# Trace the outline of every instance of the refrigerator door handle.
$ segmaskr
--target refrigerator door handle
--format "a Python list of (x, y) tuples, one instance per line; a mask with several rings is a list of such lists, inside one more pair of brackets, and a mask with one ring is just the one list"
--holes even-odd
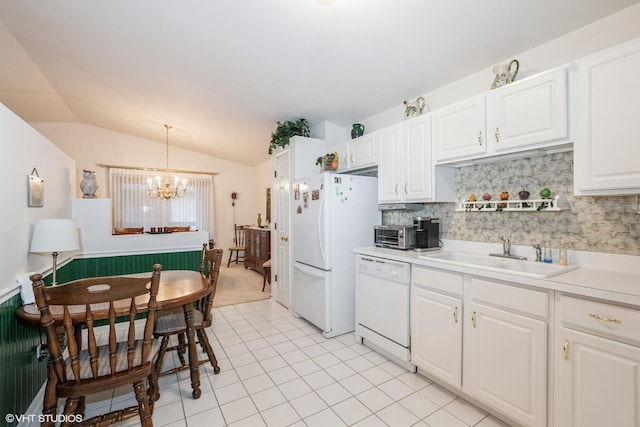
[(321, 201), (320, 208), (318, 224), (318, 238), (321, 256), (322, 257), (323, 265), (326, 265), (326, 260), (324, 244), (324, 229), (325, 231), (324, 222), (325, 218), (324, 217), (325, 209), (326, 197), (321, 197)]
[(326, 274), (325, 270), (322, 270), (302, 263), (296, 262), (294, 264), (294, 268), (297, 269), (305, 274), (315, 277), (320, 278), (324, 278)]

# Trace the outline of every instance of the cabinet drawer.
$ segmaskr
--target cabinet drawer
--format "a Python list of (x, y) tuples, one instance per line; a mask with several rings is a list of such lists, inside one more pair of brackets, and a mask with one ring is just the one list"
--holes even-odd
[(514, 312), (547, 318), (548, 316), (548, 295), (546, 291), (538, 291), (530, 289), (522, 288), (512, 285), (497, 283), (473, 277), (469, 289), (469, 293), (473, 301), (482, 302)]
[(447, 294), (461, 296), (463, 292), (463, 279), (462, 275), (424, 268), (414, 266), (412, 272), (412, 284), (415, 286), (441, 291)]
[(559, 306), (560, 312), (559, 320), (566, 326), (572, 326), (582, 330), (590, 331), (605, 336), (626, 341), (632, 341), (636, 343), (640, 343), (640, 311), (617, 306), (601, 302), (571, 297), (561, 294)]

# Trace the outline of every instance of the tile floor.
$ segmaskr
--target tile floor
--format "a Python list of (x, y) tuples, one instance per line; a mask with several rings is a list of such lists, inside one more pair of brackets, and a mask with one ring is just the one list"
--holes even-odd
[[(191, 396), (190, 374), (186, 371), (160, 378), (161, 397), (156, 403), (153, 419), (154, 426), (187, 427), (212, 426), (252, 427), (263, 426), (360, 426), (503, 427), (507, 425), (416, 373), (410, 373), (367, 347), (355, 342), (353, 333), (326, 340), (317, 329), (301, 319), (297, 319), (285, 308), (271, 299), (214, 309), (214, 322), (209, 335), (222, 371), (215, 376), (209, 363), (201, 367), (201, 397), (195, 401)], [(131, 387), (87, 398), (87, 414), (105, 412), (105, 406), (130, 405), (133, 399)], [(138, 418), (122, 422), (119, 426), (134, 426), (139, 424)], [(169, 356), (164, 367), (175, 362)]]

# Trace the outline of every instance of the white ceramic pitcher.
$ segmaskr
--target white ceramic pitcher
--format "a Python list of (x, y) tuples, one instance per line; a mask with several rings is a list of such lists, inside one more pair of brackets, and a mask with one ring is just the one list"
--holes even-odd
[[(491, 86), (491, 90), (505, 85), (510, 83), (514, 81), (517, 75), (519, 68), (519, 62), (515, 59), (514, 59), (508, 63), (510, 64), (503, 64), (497, 65), (493, 67), (493, 72), (495, 76), (494, 80)], [(510, 70), (515, 63), (515, 71)]]

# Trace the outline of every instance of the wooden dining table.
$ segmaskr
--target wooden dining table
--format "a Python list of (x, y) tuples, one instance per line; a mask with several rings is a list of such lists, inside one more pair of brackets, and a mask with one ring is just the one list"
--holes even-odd
[[(187, 337), (189, 349), (189, 367), (193, 398), (197, 399), (201, 396), (199, 367), (195, 334), (193, 323), (193, 302), (202, 298), (212, 291), (205, 276), (198, 271), (184, 270), (168, 270), (161, 272), (161, 275), (157, 297), (157, 310), (183, 308), (187, 330)], [(51, 413), (56, 410), (57, 404), (55, 389), (57, 380), (50, 363), (43, 405), (43, 413)], [(17, 318), (26, 323), (34, 325), (40, 325), (40, 313), (35, 303), (21, 306), (16, 312)], [(92, 312), (95, 319), (108, 318), (108, 306), (104, 305), (103, 307), (92, 305)], [(55, 323), (62, 329), (62, 311), (60, 306), (50, 306), (50, 311)], [(71, 315), (80, 327), (76, 329), (76, 333), (81, 333), (82, 317), (85, 312), (84, 306), (78, 306), (78, 311)], [(116, 316), (129, 314), (129, 303), (125, 302), (116, 306)], [(135, 300), (139, 313), (147, 310), (148, 297)], [(151, 277), (151, 272), (147, 273), (127, 274), (121, 276), (130, 277)]]

